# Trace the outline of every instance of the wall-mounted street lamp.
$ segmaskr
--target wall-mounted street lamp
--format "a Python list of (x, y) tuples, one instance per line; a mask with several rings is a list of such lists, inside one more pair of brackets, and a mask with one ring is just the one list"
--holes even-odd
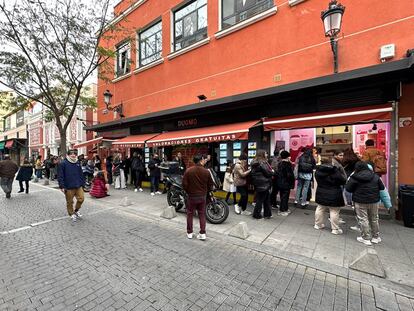
[(341, 29), (342, 16), (344, 15), (345, 7), (339, 3), (337, 3), (337, 0), (331, 0), (328, 9), (324, 11), (322, 11), (321, 16), (324, 25), (325, 35), (327, 37), (329, 37), (334, 58), (334, 73), (338, 73), (338, 47), (337, 36)]
[(111, 98), (113, 97), (112, 92), (111, 94), (109, 90), (106, 90), (103, 95), (104, 95), (104, 102), (106, 106), (106, 109), (103, 110), (103, 113), (107, 115), (108, 111), (112, 111), (118, 113), (120, 117), (120, 118), (124, 118), (125, 116), (123, 113), (123, 104), (122, 102), (119, 104), (113, 107), (111, 107)]
[(207, 97), (203, 94), (199, 95), (197, 97), (199, 100), (199, 102), (206, 101), (207, 99)]

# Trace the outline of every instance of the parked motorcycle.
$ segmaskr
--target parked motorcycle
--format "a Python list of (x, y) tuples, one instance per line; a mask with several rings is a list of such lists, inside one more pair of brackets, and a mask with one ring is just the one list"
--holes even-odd
[[(177, 211), (185, 209), (185, 203), (187, 199), (187, 195), (182, 186), (182, 177), (177, 171), (175, 167), (179, 163), (175, 162), (164, 162), (160, 168), (163, 170), (168, 185), (167, 196), (167, 201), (170, 206), (174, 206)], [(219, 224), (224, 222), (227, 218), (229, 214), (229, 207), (223, 200), (219, 199), (214, 196), (214, 190), (212, 190), (207, 194), (206, 215), (206, 220), (213, 224)], [(221, 183), (215, 172), (211, 169), (209, 169), (210, 174), (213, 181), (214, 189), (219, 189), (221, 185)]]

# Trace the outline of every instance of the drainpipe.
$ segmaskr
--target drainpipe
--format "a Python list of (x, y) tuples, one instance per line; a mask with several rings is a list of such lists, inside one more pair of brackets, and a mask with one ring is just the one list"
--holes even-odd
[(395, 213), (398, 208), (398, 191), (399, 187), (398, 180), (398, 128), (399, 125), (398, 120), (398, 107), (399, 101), (393, 101), (392, 105), (393, 109), (391, 121), (390, 134), (391, 139), (390, 144), (390, 187), (389, 191), (390, 191), (392, 203), (394, 208), (390, 212), (392, 219), (395, 219)]

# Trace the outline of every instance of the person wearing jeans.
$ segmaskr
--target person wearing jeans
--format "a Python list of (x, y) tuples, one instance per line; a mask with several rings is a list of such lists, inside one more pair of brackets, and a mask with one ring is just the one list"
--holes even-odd
[(248, 191), (246, 178), (250, 174), (251, 170), (247, 169), (247, 155), (244, 153), (239, 156), (239, 158), (234, 167), (233, 172), (233, 181), (237, 191), (240, 195), (239, 203), (234, 205), (235, 211), (236, 214), (251, 215), (252, 212), (246, 211), (248, 200)]
[(200, 230), (197, 239), (202, 240), (206, 240), (206, 199), (208, 192), (213, 188), (213, 181), (209, 171), (203, 167), (206, 163), (206, 158), (200, 155), (196, 155), (193, 159), (195, 166), (187, 169), (184, 175), (182, 184), (184, 189), (188, 196), (186, 204), (187, 218), (187, 238), (192, 239), (193, 237), (193, 218), (195, 209), (198, 213), (200, 225)]
[(357, 215), (357, 219), (361, 230), (361, 236), (357, 238), (358, 241), (366, 245), (372, 245), (372, 242), (376, 244), (381, 242), (381, 238), (379, 235), (378, 210), (380, 198), (380, 191), (386, 189), (380, 177), (375, 173), (375, 168), (370, 170), (367, 163), (360, 161), (355, 164), (355, 170), (348, 180), (345, 187), (348, 192), (352, 193), (352, 199), (355, 205), (355, 210)]
[(307, 148), (306, 147), (303, 153), (298, 160), (298, 180), (295, 200), (295, 204), (300, 204), (301, 208), (305, 208), (308, 204), (307, 199), (308, 194), (308, 190), (310, 186), (314, 169), (316, 165), (316, 161), (312, 155), (312, 150)]

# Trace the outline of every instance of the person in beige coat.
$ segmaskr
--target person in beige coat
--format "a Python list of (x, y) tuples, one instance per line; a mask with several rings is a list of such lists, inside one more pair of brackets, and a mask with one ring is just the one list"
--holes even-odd
[(236, 197), (236, 186), (234, 185), (232, 161), (231, 163), (230, 159), (227, 163), (226, 171), (224, 176), (223, 187), (223, 191), (227, 192), (225, 200), (227, 204), (231, 194), (233, 197), (233, 204), (237, 204)]
[(248, 159), (246, 154), (241, 154), (238, 161), (237, 161), (233, 170), (233, 174), (234, 184), (237, 189), (237, 191), (240, 195), (240, 199), (238, 204), (235, 204), (235, 213), (245, 215), (251, 215), (251, 212), (246, 211), (248, 198), (248, 191), (246, 178), (250, 173), (250, 169), (247, 168), (247, 159)]

